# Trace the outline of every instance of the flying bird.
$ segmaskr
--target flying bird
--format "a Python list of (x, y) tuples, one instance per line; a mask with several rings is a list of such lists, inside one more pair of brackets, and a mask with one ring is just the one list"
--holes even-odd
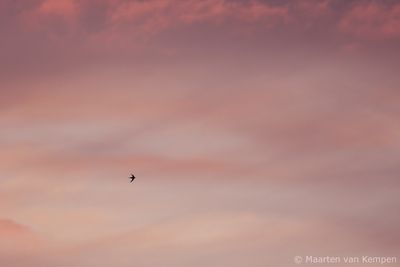
[(130, 180), (131, 184), (136, 177), (132, 174), (131, 173), (131, 177), (128, 177), (132, 180), (131, 181)]

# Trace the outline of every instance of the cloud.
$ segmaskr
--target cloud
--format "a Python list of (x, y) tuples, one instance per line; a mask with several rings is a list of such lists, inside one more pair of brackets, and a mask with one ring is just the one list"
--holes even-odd
[[(280, 4), (267, 1), (229, 1), (225, 0), (187, 1), (166, 0), (134, 1), (109, 0), (95, 1), (86, 0), (82, 1), (68, 0), (55, 1), (51, 0), (42, 0), (38, 1), (29, 1), (24, 4), (4, 4), (4, 10), (12, 14), (5, 18), (17, 34), (31, 38), (39, 35), (44, 41), (37, 40), (39, 44), (59, 49), (83, 51), (87, 53), (96, 51), (103, 52), (115, 49), (129, 50), (136, 47), (146, 47), (149, 42), (164, 34), (188, 34), (189, 30), (202, 28), (221, 34), (233, 33), (245, 36), (250, 32), (256, 35), (267, 36), (282, 32), (286, 35), (295, 35), (307, 32), (312, 35), (331, 36), (335, 39), (350, 34), (355, 38), (394, 39), (399, 37), (399, 14), (400, 6), (389, 2), (380, 2), (374, 1), (366, 3), (355, 0), (348, 2), (316, 1), (312, 0), (284, 2)], [(325, 32), (320, 29), (323, 25)], [(336, 27), (340, 30), (335, 32)]]
[(49, 242), (50, 241), (38, 234), (29, 227), (21, 224), (13, 220), (5, 218), (0, 218), (0, 263), (7, 266), (22, 267), (50, 266), (52, 265), (48, 260), (52, 254), (50, 251), (55, 251), (57, 244)]
[(59, 15), (67, 17), (70, 16), (75, 16), (77, 12), (77, 3), (73, 0), (59, 0), (61, 1), (44, 0), (38, 7), (39, 16), (41, 15), (39, 14), (48, 15), (46, 14), (55, 15)]
[(12, 235), (10, 236), (17, 235), (22, 235), (31, 234), (31, 231), (26, 227), (19, 224), (12, 220), (2, 218), (4, 219), (0, 219), (0, 230), (3, 236), (4, 235)]
[(388, 1), (381, 2), (339, 1), (246, 1), (211, 0), (201, 1), (153, 0), (147, 1), (85, 0), (81, 1), (69, 0), (56, 1), (48, 0), (31, 0), (17, 3), (9, 1), (2, 3), (2, 20), (7, 27), (1, 27), (0, 32), (3, 40), (1, 53), (2, 61), (0, 74), (3, 81), (16, 76), (18, 72), (33, 76), (45, 73), (58, 73), (67, 70), (87, 68), (88, 66), (122, 62), (126, 63), (147, 58), (165, 60), (185, 58), (185, 54), (207, 55), (213, 52), (217, 55), (231, 51), (233, 55), (240, 56), (240, 52), (231, 50), (252, 51), (259, 53), (271, 53), (281, 46), (289, 50), (306, 49), (312, 51), (324, 51), (329, 54), (335, 50), (354, 51), (355, 45), (386, 54), (392, 50), (380, 50), (371, 43), (377, 42), (386, 47), (398, 39), (398, 5)]
[[(225, 212), (213, 213), (203, 213), (191, 214), (160, 221), (114, 235), (108, 236), (79, 245), (62, 253), (58, 266), (78, 264), (104, 266), (115, 264), (122, 266), (130, 266), (133, 262), (139, 266), (159, 266), (163, 265), (186, 266), (220, 265), (241, 266), (246, 263), (250, 263), (254, 266), (264, 266), (269, 263), (280, 264), (292, 260), (293, 255), (318, 255), (332, 254), (340, 256), (363, 253), (381, 253), (385, 250), (370, 250), (376, 246), (376, 239), (370, 240), (365, 237), (365, 233), (354, 232), (354, 228), (347, 228), (337, 221), (318, 219), (311, 216), (307, 218), (299, 217), (293, 212), (290, 217), (269, 212), (267, 217), (251, 213), (241, 212), (229, 213)], [(329, 245), (325, 243), (326, 238), (330, 239)], [(299, 242), (299, 240), (308, 240), (308, 242)], [(270, 252), (266, 256), (265, 251)]]
[(400, 4), (386, 5), (384, 1), (373, 1), (371, 2), (366, 2), (356, 3), (351, 9), (346, 12), (339, 22), (339, 28), (342, 32), (353, 35), (354, 37), (359, 38), (373, 40), (398, 39), (400, 36)]
[[(38, 2), (37, 5), (21, 12), (18, 16), (23, 22), (24, 28), (38, 32), (45, 32), (56, 38), (63, 38), (76, 36), (90, 42), (125, 40), (132, 40), (163, 31), (178, 27), (184, 27), (197, 23), (209, 23), (213, 25), (226, 22), (231, 20), (273, 23), (286, 20), (288, 15), (286, 7), (273, 6), (263, 2), (255, 1), (241, 3), (232, 1), (221, 0), (193, 1), (156, 0), (146, 1), (112, 1), (114, 0), (96, 2), (90, 1), (83, 1), (79, 3), (73, 0), (54, 1), (47, 0)], [(97, 23), (103, 27), (95, 31), (90, 31), (90, 18), (94, 19), (93, 13), (103, 8), (103, 15), (97, 17)]]
[[(157, 266), (161, 264), (180, 266), (186, 262), (186, 265), (197, 266), (197, 260), (204, 257), (202, 264), (205, 262), (214, 263), (218, 262), (222, 264), (230, 262), (235, 266), (235, 262), (229, 259), (233, 258), (241, 263), (251, 255), (252, 246), (261, 244), (266, 245), (289, 237), (288, 230), (292, 233), (297, 233), (296, 230), (302, 231), (301, 227), (294, 229), (292, 224), (283, 220), (266, 219), (250, 213), (203, 213), (183, 217), (179, 217), (150, 224), (146, 226), (90, 242), (74, 248), (69, 255), (70, 262), (84, 264), (93, 264), (97, 266), (105, 266), (112, 263), (121, 266), (128, 266), (133, 262), (139, 265), (145, 265), (146, 262)], [(259, 258), (259, 264), (266, 261)], [(240, 250), (240, 255), (234, 252)], [(156, 253), (157, 257), (151, 257)]]
[[(139, 1), (117, 0), (28, 0), (24, 1), (0, 1), (0, 33), (2, 37), (0, 91), (0, 209), (7, 219), (0, 220), (0, 262), (12, 267), (61, 266), (166, 266), (250, 266), (283, 265), (295, 255), (312, 251), (325, 254), (398, 252), (396, 228), (400, 219), (397, 214), (400, 147), (398, 55), (397, 50), (397, 3), (393, 1), (327, 1), (161, 0)], [(129, 185), (128, 177), (131, 171), (139, 178)], [(37, 241), (45, 236), (56, 240)], [(2, 250), (8, 253), (7, 260), (1, 255)]]
[(0, 218), (0, 237), (1, 235), (0, 244), (0, 255), (4, 254), (8, 255), (12, 254), (13, 255), (23, 253), (31, 254), (31, 253), (35, 252), (42, 243), (41, 238), (28, 227), (20, 224), (12, 220), (8, 219)]

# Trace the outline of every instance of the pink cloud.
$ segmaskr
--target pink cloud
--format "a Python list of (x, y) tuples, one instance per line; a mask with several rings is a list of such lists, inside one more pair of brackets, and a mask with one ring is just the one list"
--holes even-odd
[(0, 219), (0, 261), (1, 259), (1, 254), (24, 253), (31, 252), (37, 248), (37, 245), (41, 244), (40, 238), (28, 227), (20, 224), (12, 220), (8, 219)]
[[(144, 2), (134, 1), (121, 3), (109, 9), (109, 17), (110, 21), (113, 26), (123, 23), (133, 23), (129, 26), (133, 27), (143, 25), (152, 25), (156, 28), (149, 27), (155, 30), (161, 30), (168, 26), (184, 24), (191, 24), (197, 22), (202, 22), (223, 21), (228, 19), (261, 20), (267, 18), (271, 18), (283, 19), (287, 17), (287, 7), (272, 6), (266, 3), (256, 1), (240, 4), (224, 0), (188, 1), (180, 1), (168, 0), (166, 1), (156, 0)], [(163, 24), (157, 25), (156, 21), (162, 21)]]
[(289, 11), (287, 6), (272, 6), (258, 1), (254, 1), (246, 7), (240, 7), (233, 13), (238, 14), (238, 16), (245, 21), (251, 21), (258, 22), (262, 25), (263, 24), (269, 26), (273, 26), (278, 27), (276, 26), (282, 25), (286, 23), (290, 20), (290, 16)]
[(332, 6), (331, 8), (332, 1), (330, 0), (304, 0), (302, 1), (294, 1), (293, 6), (293, 8), (303, 12), (312, 17), (319, 17), (324, 16), (332, 12)]
[(288, 6), (275, 6), (259, 1), (253, 1), (242, 3), (237, 3), (225, 0), (189, 1), (163, 0), (139, 1), (116, 1), (108, 0), (101, 2), (106, 11), (102, 21), (101, 29), (95, 32), (87, 32), (85, 25), (86, 21), (85, 15), (93, 13), (99, 8), (99, 2), (84, 1), (80, 3), (73, 0), (66, 0), (58, 1), (46, 0), (28, 8), (19, 14), (17, 18), (22, 21), (23, 29), (36, 32), (45, 32), (54, 39), (61, 38), (61, 40), (75, 36), (76, 44), (88, 42), (93, 46), (112, 44), (134, 43), (160, 32), (176, 28), (185, 28), (196, 23), (205, 24), (222, 25), (230, 21), (241, 23), (257, 22), (261, 25), (280, 25), (288, 20)]
[(61, 0), (55, 1), (51, 0), (48, 0), (44, 1), (39, 5), (37, 10), (40, 14), (47, 15), (58, 15), (67, 17), (70, 16), (75, 16), (77, 13), (77, 3), (73, 0)]
[(37, 5), (23, 11), (19, 16), (22, 20), (24, 24), (27, 29), (35, 30), (52, 29), (54, 23), (62, 23), (66, 26), (72, 26), (72, 24), (76, 22), (77, 17), (80, 11), (78, 6), (74, 0), (64, 0), (56, 1), (50, 0), (46, 0), (41, 2)]
[(108, 11), (109, 13), (108, 22), (108, 26), (114, 30), (118, 27), (130, 27), (132, 32), (144, 31), (147, 32), (152, 32), (161, 30), (170, 25), (172, 18), (168, 18), (168, 10), (171, 6), (171, 1), (153, 0), (155, 1), (134, 1), (121, 3)]
[(12, 235), (10, 236), (19, 235), (23, 235), (29, 233), (30, 235), (30, 230), (28, 230), (28, 228), (19, 224), (12, 220), (8, 219), (0, 219), (0, 233), (2, 237), (5, 235)]
[(342, 32), (354, 35), (356, 37), (371, 39), (392, 39), (400, 37), (400, 4), (396, 4), (388, 6), (378, 2), (371, 2), (368, 4), (364, 4), (358, 3), (353, 7), (343, 16), (339, 22), (339, 28)]
[[(168, 0), (133, 1), (105, 0), (99, 1), (85, 0), (81, 1), (71, 0), (54, 1), (50, 0), (42, 0), (21, 4), (19, 8), (4, 4), (9, 21), (17, 35), (10, 35), (9, 46), (14, 51), (21, 45), (22, 52), (31, 49), (19, 41), (19, 46), (13, 46), (15, 36), (24, 39), (32, 40), (43, 50), (52, 51), (60, 57), (74, 55), (81, 59), (83, 55), (102, 55), (110, 53), (131, 53), (156, 47), (161, 51), (171, 51), (160, 38), (175, 38), (173, 36), (190, 36), (194, 30), (201, 29), (203, 33), (209, 33), (219, 38), (233, 35), (245, 40), (251, 37), (261, 42), (276, 35), (295, 36), (297, 43), (305, 43), (309, 37), (316, 37), (320, 40), (330, 40), (337, 41), (350, 35), (357, 39), (393, 39), (399, 37), (399, 15), (400, 5), (391, 5), (374, 2), (367, 4), (357, 1), (346, 4), (327, 0), (323, 1), (308, 0), (304, 1), (293, 1), (278, 4), (261, 0), (245, 1), (211, 0), (199, 1), (190, 0), (186, 1)], [(337, 44), (340, 49), (344, 44)], [(12, 13), (14, 7), (18, 12)], [(192, 38), (187, 37), (187, 42)], [(174, 45), (174, 49), (180, 49)]]
[[(84, 54), (123, 51), (131, 51), (143, 47), (164, 33), (178, 33), (184, 35), (189, 34), (194, 27), (202, 27), (221, 36), (231, 33), (247, 36), (249, 32), (254, 36), (260, 35), (259, 39), (277, 31), (286, 35), (296, 35), (300, 32), (322, 37), (325, 35), (333, 40), (338, 40), (348, 33), (358, 39), (391, 39), (398, 38), (400, 34), (399, 20), (400, 4), (383, 4), (379, 2), (372, 2), (368, 3), (357, 1), (352, 1), (347, 4), (338, 4), (330, 0), (320, 1), (309, 0), (303, 1), (293, 1), (278, 4), (260, 0), (246, 1), (212, 0), (198, 1), (190, 0), (186, 1), (168, 0), (133, 1), (107, 0), (97, 1), (85, 0), (81, 1), (71, 0), (41, 0), (21, 5), (14, 14), (7, 17), (21, 30), (21, 35), (31, 39), (31, 34), (41, 36), (45, 42), (41, 45), (65, 51), (80, 52)], [(11, 5), (4, 4), (5, 10), (9, 9), (7, 13), (13, 10)], [(301, 42), (307, 41), (306, 37), (299, 36), (297, 40)]]

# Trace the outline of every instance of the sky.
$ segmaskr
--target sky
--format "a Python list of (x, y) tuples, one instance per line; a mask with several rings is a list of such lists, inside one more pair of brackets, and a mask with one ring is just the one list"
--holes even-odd
[[(400, 179), (400, 52), (400, 2), (388, 0), (147, 0), (1, 0), (0, 6), (0, 262), (2, 266), (22, 267), (67, 266), (126, 267), (275, 266), (280, 267), (295, 266), (294, 256), (395, 256), (400, 263)], [(137, 177), (133, 184), (128, 183), (131, 172)]]

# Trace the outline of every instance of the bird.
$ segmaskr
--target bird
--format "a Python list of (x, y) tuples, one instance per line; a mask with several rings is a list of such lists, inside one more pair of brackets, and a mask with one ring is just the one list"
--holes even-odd
[(132, 180), (131, 181), (130, 180), (131, 184), (136, 177), (132, 174), (131, 173), (131, 177), (128, 177)]

